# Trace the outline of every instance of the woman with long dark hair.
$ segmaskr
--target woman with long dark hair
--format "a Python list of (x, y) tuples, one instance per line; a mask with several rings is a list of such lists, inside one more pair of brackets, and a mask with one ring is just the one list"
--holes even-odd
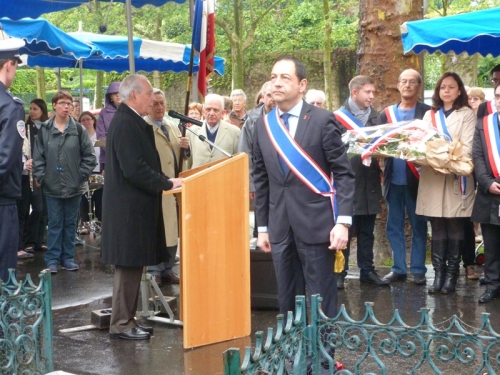
[[(30, 253), (36, 250), (47, 250), (45, 243), (47, 223), (47, 211), (44, 194), (41, 188), (33, 179), (31, 184), (32, 191), (30, 187), (30, 178), (28, 172), (22, 176), (23, 193), (22, 199), (19, 209), (20, 236), (20, 249), (24, 248), (26, 252)], [(48, 120), (48, 111), (46, 103), (43, 99), (38, 98), (31, 100), (29, 114), (26, 124), (26, 134), (29, 135), (29, 141), (31, 149), (31, 159), (33, 156), (35, 141), (42, 123)], [(30, 214), (29, 212), (30, 204), (32, 209)], [(20, 257), (24, 257), (21, 252)]]
[[(428, 293), (439, 293), (446, 294), (454, 292), (459, 271), (460, 260), (464, 245), (464, 230), (466, 223), (470, 220), (475, 194), (474, 181), (472, 176), (461, 176), (453, 174), (443, 174), (427, 166), (422, 166), (420, 173), (416, 213), (425, 216), (430, 220), (432, 228), (432, 262), (435, 272), (435, 280)], [(433, 103), (432, 109), (426, 113), (423, 119), (443, 133), (447, 135), (454, 141), (459, 141), (462, 145), (465, 156), (471, 157), (473, 139), (476, 122), (476, 115), (469, 105), (467, 94), (461, 79), (456, 73), (447, 72), (437, 82), (432, 99)]]

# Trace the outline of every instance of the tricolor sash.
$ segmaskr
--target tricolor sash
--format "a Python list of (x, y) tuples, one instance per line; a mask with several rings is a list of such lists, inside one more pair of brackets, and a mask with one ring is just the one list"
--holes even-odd
[[(384, 111), (386, 115), (388, 122), (389, 123), (393, 123), (400, 122), (401, 120), (398, 115), (397, 109), (397, 105), (391, 105), (393, 106), (386, 107)], [(413, 174), (418, 180), (420, 179), (420, 175), (419, 171), (411, 161), (407, 161), (407, 164), (409, 168)]]
[[(433, 127), (441, 133), (446, 135), (452, 140), (453, 140), (448, 130), (447, 125), (446, 119), (443, 108), (441, 108), (436, 112), (431, 109), (431, 119)], [(455, 175), (455, 179), (459, 181), (460, 192), (463, 198), (466, 194), (467, 181), (465, 176), (461, 176)]]
[(332, 174), (328, 176), (291, 136), (282, 121), (276, 107), (264, 117), (264, 124), (272, 144), (278, 154), (296, 176), (312, 191), (317, 194), (330, 197), (332, 201), (332, 207), (335, 221), (337, 218), (337, 212), (336, 191)]
[(347, 129), (353, 131), (366, 139), (367, 135), (364, 129), (364, 125), (354, 116), (345, 108), (341, 108), (334, 112), (336, 119)]
[(500, 178), (500, 134), (498, 124), (498, 116), (495, 112), (483, 118), (483, 127), (487, 149), (489, 163), (491, 167), (493, 174), (495, 178)]
[(497, 112), (496, 110), (496, 106), (495, 99), (493, 99), (491, 100), (486, 102), (486, 107), (488, 114), (488, 115)]

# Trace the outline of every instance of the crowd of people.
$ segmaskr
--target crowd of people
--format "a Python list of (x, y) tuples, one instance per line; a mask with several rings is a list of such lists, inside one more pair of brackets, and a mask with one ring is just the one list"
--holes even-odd
[[(431, 106), (419, 101), (423, 83), (420, 73), (411, 69), (401, 72), (397, 84), (401, 100), (379, 113), (371, 106), (377, 89), (372, 78), (358, 75), (349, 82), (349, 95), (340, 109), (332, 112), (325, 109), (326, 97), (323, 91), (307, 88), (306, 68), (298, 59), (287, 55), (275, 61), (269, 81), (263, 84), (253, 108), (247, 111), (247, 95), (239, 88), (226, 97), (208, 93), (203, 104), (190, 103), (188, 115), (203, 125), (191, 125), (187, 135), (166, 116), (167, 106), (164, 92), (151, 86), (146, 77), (134, 74), (109, 85), (99, 118), (81, 109), (69, 92), (59, 91), (50, 99), (55, 116), (49, 117), (47, 105), (42, 99), (34, 99), (25, 125), (22, 104), (7, 91), (14, 78), (21, 42), (9, 39), (9, 46), (0, 55), (0, 279), (7, 280), (7, 268), (16, 268), (16, 257), (30, 257), (33, 251), (45, 250), (46, 267), (55, 275), (60, 267), (70, 271), (79, 270), (74, 258), (78, 216), (84, 225), (95, 217), (102, 223), (102, 260), (115, 266), (110, 337), (135, 340), (149, 339), (152, 329), (135, 322), (140, 277), (145, 266), (157, 282), (179, 283), (179, 276), (172, 271), (178, 247), (178, 219), (175, 197), (161, 192), (183, 186), (179, 173), (226, 157), (218, 148), (232, 154), (243, 152), (250, 154), (250, 199), (255, 199), (255, 246), (272, 254), (277, 279), (280, 311), (294, 310), (296, 294), (321, 293), (325, 315), (334, 316), (337, 310), (338, 289), (344, 289), (349, 266), (351, 239), (356, 238), (360, 282), (380, 286), (406, 280), (410, 272), (415, 285), (426, 285), (427, 221), (432, 227), (431, 260), (436, 275), (428, 293), (451, 294), (455, 289), (462, 261), (469, 279), (478, 279), (474, 250), (480, 223), (485, 252), (484, 293), (478, 301), (487, 304), (500, 294), (500, 261), (498, 253), (500, 238), (500, 141), (497, 110), (500, 106), (500, 65), (492, 70), (496, 99), (487, 103), (480, 88), (466, 88), (457, 73), (444, 73), (435, 86)], [(419, 118), (461, 144), (464, 155), (473, 158), (475, 175), (446, 174), (396, 158), (363, 162), (360, 156), (348, 157), (341, 136), (345, 131)], [(374, 225), (384, 197), (388, 208), (386, 231), (394, 259), (390, 273), (381, 278), (374, 267)], [(411, 226), (411, 259), (407, 267), (405, 224), (407, 216)], [(333, 270), (337, 251), (344, 253), (344, 270), (337, 275)], [(89, 190), (90, 176), (103, 175), (103, 188)], [(205, 143), (196, 135), (201, 135), (213, 143)], [(97, 147), (96, 141), (105, 142), (106, 147)]]

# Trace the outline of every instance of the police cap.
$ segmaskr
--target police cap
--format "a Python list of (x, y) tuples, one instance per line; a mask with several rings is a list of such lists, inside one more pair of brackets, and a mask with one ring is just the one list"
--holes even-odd
[(7, 35), (0, 24), (0, 59), (7, 59), (16, 58), (19, 63), (23, 63), (22, 62), (20, 55), (19, 49), (25, 46), (25, 42), (21, 39), (17, 38), (12, 38)]

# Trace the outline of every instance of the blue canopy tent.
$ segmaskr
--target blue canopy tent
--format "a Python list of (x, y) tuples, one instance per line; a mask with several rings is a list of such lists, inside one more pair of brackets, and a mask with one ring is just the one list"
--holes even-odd
[(66, 33), (54, 26), (44, 19), (23, 19), (16, 21), (4, 18), (0, 18), (0, 22), (4, 30), (9, 36), (23, 39), (27, 44), (20, 50), (21, 54), (25, 54), (31, 56), (36, 56), (41, 54), (55, 56), (66, 55), (71, 56), (75, 59), (86, 58), (90, 57), (94, 52), (94, 48), (90, 45), (83, 42)]
[[(136, 70), (150, 72), (154, 70), (179, 72), (188, 71), (190, 58), (191, 48), (182, 44), (163, 42), (134, 38), (134, 50)], [(128, 38), (121, 36), (113, 36), (81, 32), (69, 33), (69, 35), (77, 40), (90, 46), (95, 51), (94, 55), (82, 60), (82, 68), (87, 69), (122, 72), (128, 70)], [(34, 57), (29, 55), (26, 61), (27, 65), (32, 67), (37, 66), (45, 68), (77, 68), (79, 61), (71, 55), (65, 54), (58, 56), (41, 55)], [(219, 75), (223, 75), (225, 60), (216, 56), (214, 69)], [(193, 71), (198, 72), (198, 58), (195, 56)]]
[(494, 56), (500, 56), (500, 28), (497, 23), (500, 18), (500, 8), (493, 8), (491, 9), (439, 18), (406, 22), (401, 25), (402, 40), (404, 53), (413, 52), (417, 54), (425, 50), (430, 53), (438, 51), (445, 53), (452, 51), (457, 54), (464, 52), (470, 55), (478, 53), (484, 56), (491, 54)]

